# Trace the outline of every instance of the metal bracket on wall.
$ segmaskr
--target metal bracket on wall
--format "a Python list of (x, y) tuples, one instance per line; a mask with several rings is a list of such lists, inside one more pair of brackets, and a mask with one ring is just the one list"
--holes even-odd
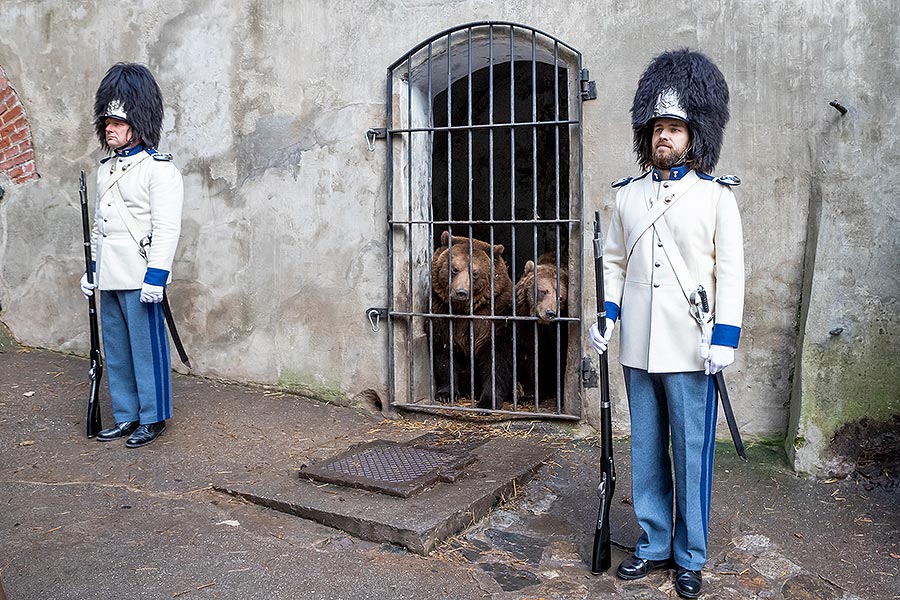
[(582, 100), (593, 100), (597, 98), (596, 83), (595, 81), (590, 80), (589, 69), (582, 69), (580, 75), (580, 80), (581, 96)]
[(380, 319), (387, 319), (388, 313), (387, 308), (381, 307), (371, 307), (365, 312), (373, 332), (378, 332), (380, 329)]
[(830, 106), (834, 108), (841, 113), (842, 116), (846, 114), (848, 110), (845, 106), (838, 101), (834, 100), (829, 103)]
[(598, 374), (592, 362), (591, 358), (585, 356), (582, 359), (582, 363), (581, 370), (583, 385), (586, 388), (597, 388), (599, 384)]
[(387, 136), (387, 128), (369, 128), (366, 132), (365, 136), (368, 149), (371, 153), (375, 151), (375, 139), (385, 139)]

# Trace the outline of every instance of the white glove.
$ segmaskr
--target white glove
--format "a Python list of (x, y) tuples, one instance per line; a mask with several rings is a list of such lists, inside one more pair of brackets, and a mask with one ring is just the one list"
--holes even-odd
[(713, 375), (727, 367), (734, 362), (734, 348), (728, 346), (716, 345), (711, 345), (709, 349), (709, 355), (705, 362), (705, 373), (708, 375)]
[(149, 284), (145, 282), (142, 285), (140, 296), (140, 301), (144, 303), (158, 303), (162, 301), (165, 287)]
[(601, 334), (597, 323), (593, 323), (589, 331), (590, 342), (594, 349), (600, 354), (605, 354), (615, 326), (615, 322), (607, 317), (605, 322), (606, 328), (606, 334), (605, 336)]
[(82, 277), (80, 281), (80, 287), (83, 294), (87, 299), (92, 296), (94, 292), (93, 291), (96, 287), (96, 283), (89, 283), (87, 279), (87, 273), (85, 272)]

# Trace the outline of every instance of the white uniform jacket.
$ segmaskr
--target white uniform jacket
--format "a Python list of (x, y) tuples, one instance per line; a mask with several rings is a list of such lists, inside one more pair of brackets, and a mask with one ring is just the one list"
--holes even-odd
[(699, 354), (701, 331), (699, 325), (689, 312), (690, 307), (661, 244), (655, 227), (649, 227), (636, 243), (630, 256), (625, 246), (633, 227), (655, 202), (661, 202), (683, 194), (663, 215), (693, 280), (689, 290), (701, 284), (705, 287), (715, 319), (712, 343), (737, 347), (743, 313), (744, 273), (742, 226), (734, 194), (728, 186), (683, 169), (679, 179), (660, 181), (654, 172), (620, 186), (604, 250), (606, 300), (620, 308), (620, 361), (622, 365), (658, 373), (702, 371), (705, 363)]
[[(144, 150), (130, 156), (114, 156), (100, 164), (97, 176), (97, 202), (91, 240), (97, 275), (96, 282), (100, 290), (129, 290), (140, 289), (144, 281), (156, 285), (165, 285), (171, 281), (171, 270), (180, 234), (183, 197), (183, 182), (181, 174), (171, 162), (171, 156)], [(116, 201), (113, 189), (116, 185), (142, 236), (151, 235), (152, 243), (147, 249), (147, 259), (141, 256), (138, 245), (128, 228), (120, 203)]]

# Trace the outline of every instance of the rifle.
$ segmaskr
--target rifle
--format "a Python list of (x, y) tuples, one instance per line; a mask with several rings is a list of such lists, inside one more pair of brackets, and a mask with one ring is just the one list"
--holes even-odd
[[(591, 570), (594, 575), (609, 569), (611, 565), (611, 544), (609, 519), (610, 505), (614, 494), (616, 477), (613, 458), (611, 408), (609, 390), (608, 356), (605, 352), (599, 355), (600, 369), (601, 419), (601, 469), (598, 493), (600, 500), (599, 514), (594, 535)], [(601, 334), (606, 335), (606, 317), (603, 272), (603, 254), (601, 238), (600, 211), (595, 211), (594, 232), (593, 244), (597, 303), (597, 321)]]
[[(91, 384), (87, 410), (87, 437), (91, 438), (96, 436), (102, 428), (102, 424), (99, 403), (99, 393), (103, 370), (103, 366), (100, 348), (99, 330), (96, 303), (96, 295), (92, 295), (88, 297), (90, 334), (91, 343), (89, 376)], [(86, 272), (87, 282), (94, 284), (91, 246), (91, 241), (87, 201), (87, 190), (84, 170), (80, 173), (80, 193)]]

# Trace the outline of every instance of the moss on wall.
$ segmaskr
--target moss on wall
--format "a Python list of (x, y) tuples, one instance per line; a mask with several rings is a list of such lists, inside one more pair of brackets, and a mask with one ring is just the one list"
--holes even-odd
[(325, 381), (317, 381), (314, 375), (289, 371), (283, 371), (276, 384), (286, 391), (313, 398), (328, 403), (343, 406), (348, 406), (350, 402), (338, 383)]
[(18, 343), (4, 323), (0, 320), (0, 353), (18, 347)]
[(833, 454), (834, 435), (847, 425), (865, 421), (884, 422), (900, 414), (900, 356), (893, 347), (900, 328), (894, 320), (875, 317), (862, 322), (849, 325), (847, 329), (820, 342), (804, 344), (801, 371), (804, 375), (800, 390), (802, 402), (796, 431), (785, 447), (792, 455), (795, 469), (801, 472), (818, 473), (825, 465), (826, 456)]
[(824, 439), (829, 440), (842, 426), (868, 418), (878, 421), (885, 420), (900, 413), (900, 359), (895, 351), (889, 347), (894, 336), (881, 329), (883, 333), (869, 332), (856, 335), (852, 340), (842, 340), (838, 337), (829, 343), (811, 345), (805, 349), (803, 360), (803, 372), (815, 374), (804, 391), (804, 413), (801, 418), (801, 424), (814, 423), (820, 428)]

